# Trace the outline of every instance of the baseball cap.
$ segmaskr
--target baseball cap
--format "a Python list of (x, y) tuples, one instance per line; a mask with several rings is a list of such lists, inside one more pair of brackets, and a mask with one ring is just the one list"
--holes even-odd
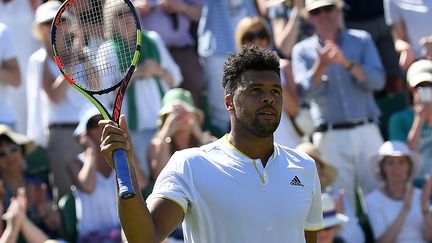
[(315, 9), (326, 6), (331, 5), (335, 5), (340, 4), (340, 1), (336, 0), (306, 0), (305, 3), (305, 10), (308, 12), (314, 9)]
[(204, 118), (204, 113), (200, 109), (195, 107), (193, 101), (191, 93), (187, 90), (180, 88), (174, 88), (166, 92), (162, 100), (162, 106), (160, 110), (159, 111), (159, 116), (162, 116), (167, 114), (173, 111), (174, 106), (179, 104), (183, 106), (187, 111), (192, 112), (197, 114), (200, 120), (200, 122), (202, 122)]
[(77, 137), (81, 134), (86, 131), (87, 124), (91, 118), (92, 118), (97, 115), (101, 115), (98, 109), (92, 105), (86, 105), (80, 110), (79, 117), (79, 122), (75, 130), (74, 131), (73, 135)]
[(26, 136), (22, 134), (17, 133), (13, 131), (8, 126), (1, 124), (0, 125), (0, 136), (3, 135), (7, 136), (9, 138), (16, 144), (24, 146), (26, 155), (30, 154), (36, 147), (36, 144), (31, 139)]
[(422, 59), (412, 63), (407, 72), (407, 80), (410, 86), (412, 87), (416, 87), (419, 83), (424, 82), (428, 82), (432, 83), (432, 60)]

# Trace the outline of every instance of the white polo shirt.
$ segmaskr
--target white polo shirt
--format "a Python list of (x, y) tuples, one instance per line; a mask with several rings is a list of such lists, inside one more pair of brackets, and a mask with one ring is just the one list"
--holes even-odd
[(157, 179), (153, 192), (147, 200), (148, 204), (154, 198), (161, 197), (174, 201), (182, 207), (185, 213), (185, 218), (183, 224), (185, 242), (204, 242), (208, 243), (235, 242), (261, 243), (266, 242), (305, 242), (304, 230), (317, 230), (322, 228), (322, 214), (320, 194), (320, 184), (314, 161), (304, 153), (300, 153), (274, 143), (274, 153), (267, 163), (265, 169), (259, 159), (252, 160), (229, 143), (226, 135), (217, 141), (199, 148), (186, 149), (175, 153)]

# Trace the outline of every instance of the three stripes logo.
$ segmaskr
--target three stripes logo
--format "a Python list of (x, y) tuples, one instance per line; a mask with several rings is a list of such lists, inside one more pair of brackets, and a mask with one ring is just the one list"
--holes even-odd
[(304, 186), (301, 182), (297, 176), (296, 176), (291, 180), (290, 184), (294, 186), (300, 186), (304, 187)]

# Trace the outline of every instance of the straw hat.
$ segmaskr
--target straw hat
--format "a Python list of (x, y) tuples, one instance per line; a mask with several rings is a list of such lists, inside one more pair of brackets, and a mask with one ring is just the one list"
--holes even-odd
[(341, 1), (337, 0), (306, 0), (305, 3), (305, 10), (308, 12), (315, 9), (326, 6), (333, 5), (337, 5), (341, 4)]
[(11, 130), (8, 126), (1, 124), (0, 125), (0, 136), (4, 135), (11, 139), (14, 143), (20, 145), (24, 146), (26, 155), (30, 154), (36, 147), (36, 145), (31, 139), (26, 136), (22, 134), (17, 133)]
[(370, 169), (373, 174), (379, 181), (383, 181), (380, 171), (380, 164), (383, 159), (387, 156), (407, 156), (410, 158), (412, 165), (411, 175), (409, 175), (409, 179), (413, 179), (419, 172), (423, 162), (420, 156), (416, 153), (411, 151), (405, 143), (401, 141), (393, 140), (391, 141), (387, 141), (382, 144), (377, 153), (377, 154), (372, 157), (369, 164)]
[(323, 225), (324, 229), (339, 225), (345, 223), (349, 221), (349, 217), (343, 214), (337, 212), (336, 206), (333, 198), (327, 193), (323, 193), (322, 195), (321, 193), (321, 199), (323, 215)]
[(296, 150), (301, 151), (307, 154), (317, 162), (315, 163), (319, 163), (322, 168), (323, 172), (320, 179), (323, 182), (321, 186), (324, 188), (332, 184), (336, 178), (337, 174), (335, 167), (322, 158), (320, 152), (316, 149), (314, 145), (306, 142), (307, 143), (302, 143), (296, 147)]

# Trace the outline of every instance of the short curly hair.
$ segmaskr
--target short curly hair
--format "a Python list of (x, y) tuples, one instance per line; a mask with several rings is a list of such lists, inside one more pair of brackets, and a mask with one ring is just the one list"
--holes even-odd
[(272, 51), (262, 48), (256, 46), (250, 47), (246, 47), (244, 46), (238, 53), (232, 54), (224, 64), (224, 70), (222, 84), (225, 94), (229, 94), (233, 95), (235, 90), (239, 85), (242, 81), (241, 76), (244, 72), (252, 70), (259, 71), (273, 71), (277, 73), (280, 78), (280, 74), (279, 59)]

